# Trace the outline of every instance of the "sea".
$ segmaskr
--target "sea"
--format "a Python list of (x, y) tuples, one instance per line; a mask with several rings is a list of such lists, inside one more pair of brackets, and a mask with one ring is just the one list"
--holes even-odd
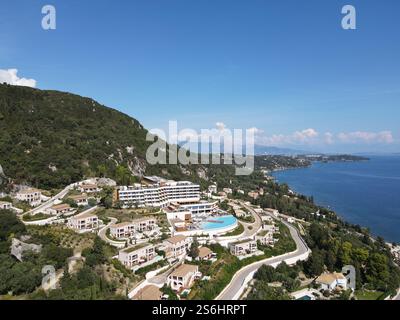
[(312, 196), (317, 204), (330, 208), (346, 221), (369, 228), (372, 234), (376, 236), (382, 236), (386, 241), (400, 243), (400, 155), (385, 156), (381, 155), (365, 155), (371, 160), (352, 162), (330, 162), (326, 163), (318, 162), (313, 163), (310, 167), (306, 168), (277, 171), (272, 174), (278, 182), (288, 184), (292, 190), (305, 195)]

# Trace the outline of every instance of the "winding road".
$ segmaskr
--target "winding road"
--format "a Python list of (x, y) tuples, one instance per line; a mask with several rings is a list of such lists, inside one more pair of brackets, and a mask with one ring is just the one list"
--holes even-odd
[(400, 290), (399, 288), (397, 295), (391, 300), (400, 301)]
[(110, 220), (110, 222), (105, 226), (98, 231), (98, 236), (104, 241), (115, 247), (120, 248), (124, 248), (126, 242), (124, 241), (116, 241), (112, 240), (107, 237), (107, 231), (111, 226), (115, 225), (118, 221), (116, 218), (112, 217), (108, 217)]
[(59, 200), (65, 197), (68, 193), (68, 192), (81, 183), (83, 183), (87, 180), (79, 182), (73, 183), (67, 186), (61, 191), (57, 194), (45, 202), (36, 207), (31, 210), (24, 213), (20, 215), (22, 221), (24, 222), (23, 217), (24, 216), (30, 214), (34, 215), (35, 214), (39, 212), (42, 212), (50, 207), (54, 206), (55, 201)]
[(276, 266), (285, 261), (288, 264), (293, 264), (301, 260), (306, 260), (311, 252), (304, 240), (301, 237), (297, 229), (287, 222), (281, 220), (289, 229), (292, 237), (296, 244), (297, 249), (295, 251), (279, 256), (266, 259), (249, 265), (241, 269), (236, 273), (226, 288), (217, 296), (216, 300), (238, 300), (248, 284), (252, 279), (255, 272), (263, 265), (267, 265)]
[[(247, 205), (243, 203), (240, 204), (249, 211), (252, 215), (254, 219), (254, 223), (248, 223), (241, 221), (241, 222), (245, 227), (245, 231), (242, 235), (243, 238), (249, 238), (255, 236), (260, 230), (262, 226), (262, 220), (258, 214), (254, 211), (252, 207)], [(249, 229), (249, 227), (250, 226), (253, 228)]]

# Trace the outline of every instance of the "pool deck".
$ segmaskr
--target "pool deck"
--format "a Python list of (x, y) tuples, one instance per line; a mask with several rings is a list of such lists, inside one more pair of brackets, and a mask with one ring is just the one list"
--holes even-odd
[[(178, 232), (175, 232), (176, 235), (183, 235), (187, 236), (202, 235), (206, 234), (210, 236), (212, 236), (225, 233), (230, 231), (236, 228), (238, 224), (238, 220), (234, 217), (231, 215), (226, 215), (228, 216), (210, 217), (203, 222), (201, 222), (199, 228), (191, 230)], [(229, 220), (229, 224), (225, 225), (227, 221), (217, 221), (219, 220), (217, 219), (223, 217), (228, 217), (233, 220), (231, 224)], [(217, 224), (220, 226), (216, 227), (211, 227), (206, 228), (200, 226), (203, 224)]]

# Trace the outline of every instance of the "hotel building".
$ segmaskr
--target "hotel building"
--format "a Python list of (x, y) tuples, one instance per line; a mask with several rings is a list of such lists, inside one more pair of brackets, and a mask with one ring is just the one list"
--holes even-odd
[(151, 183), (145, 184), (136, 184), (132, 186), (120, 186), (117, 193), (117, 201), (121, 201), (125, 205), (131, 205), (155, 207), (165, 207), (172, 202), (181, 203), (191, 203), (200, 201), (200, 186), (187, 181), (182, 181), (178, 182), (164, 179), (157, 177), (146, 177), (145, 179)]

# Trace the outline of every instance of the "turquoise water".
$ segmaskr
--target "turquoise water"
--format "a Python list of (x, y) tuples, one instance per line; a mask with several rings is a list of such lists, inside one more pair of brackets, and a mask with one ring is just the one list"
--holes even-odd
[(300, 193), (314, 197), (316, 203), (331, 208), (347, 221), (370, 228), (372, 234), (383, 236), (386, 240), (400, 242), (400, 156), (371, 156), (371, 161), (353, 162), (317, 163), (308, 168), (282, 171), (273, 174), (279, 182), (286, 182), (294, 190)]
[(311, 301), (312, 299), (310, 296), (306, 295), (297, 299), (298, 300), (302, 300), (305, 301), (303, 300), (307, 301)]
[(236, 219), (235, 217), (231, 215), (226, 215), (228, 216), (212, 217), (207, 220), (219, 221), (217, 222), (202, 222), (201, 224), (201, 228), (205, 230), (207, 230), (223, 228), (234, 225), (236, 223)]

